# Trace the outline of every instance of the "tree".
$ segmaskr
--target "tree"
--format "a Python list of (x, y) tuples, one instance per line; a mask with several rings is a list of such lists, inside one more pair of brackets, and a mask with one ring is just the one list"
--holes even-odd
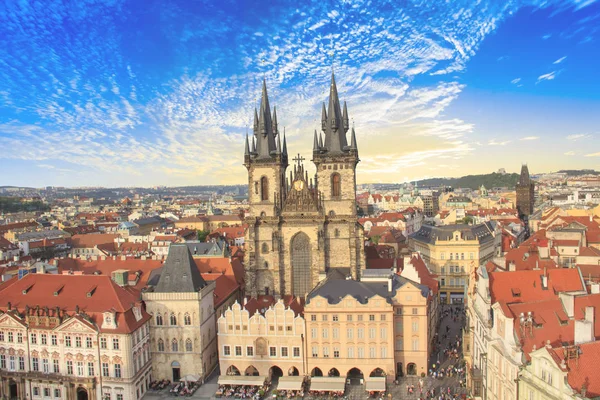
[(210, 233), (209, 231), (199, 230), (197, 230), (197, 236), (199, 241), (204, 242), (205, 242), (207, 237)]

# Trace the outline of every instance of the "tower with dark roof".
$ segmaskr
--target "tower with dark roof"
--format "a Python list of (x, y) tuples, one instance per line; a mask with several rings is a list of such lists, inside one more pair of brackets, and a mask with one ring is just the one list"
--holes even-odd
[(519, 180), (516, 185), (516, 203), (519, 216), (521, 218), (527, 217), (533, 213), (534, 206), (535, 184), (531, 179), (529, 173), (527, 164), (523, 164), (521, 170)]
[(359, 160), (354, 129), (351, 130), (349, 146), (347, 136), (350, 129), (347, 106), (340, 103), (334, 75), (332, 73), (328, 108), (323, 102), (321, 132), (310, 136), (313, 142), (313, 161), (317, 170), (314, 177), (310, 177), (304, 163), (304, 158), (299, 155), (294, 158), (293, 170), (287, 175), (288, 159), (286, 138), (280, 139), (276, 111), (271, 115), (266, 85), (263, 81), (262, 96), (260, 110), (255, 111), (254, 133), (251, 144), (247, 136), (245, 146), (244, 165), (248, 168), (249, 200), (249, 212), (244, 222), (249, 226), (245, 239), (247, 246), (245, 254), (246, 286), (250, 295), (269, 294), (305, 296), (319, 282), (319, 274), (337, 268), (350, 272), (352, 276), (357, 277), (365, 264), (363, 245), (363, 230), (356, 217), (356, 180), (355, 169)]

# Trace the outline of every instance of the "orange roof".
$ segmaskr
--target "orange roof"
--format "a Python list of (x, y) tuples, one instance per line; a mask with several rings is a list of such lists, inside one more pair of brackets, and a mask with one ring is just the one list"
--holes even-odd
[[(569, 360), (567, 365), (568, 369), (567, 380), (572, 389), (580, 393), (583, 386), (587, 389), (586, 398), (595, 398), (600, 396), (600, 382), (598, 368), (598, 360), (600, 360), (600, 341), (595, 341), (579, 345), (580, 354), (578, 360)], [(557, 354), (559, 359), (565, 359), (566, 354), (563, 347), (557, 347), (552, 350)]]
[(36, 228), (39, 226), (37, 222), (31, 221), (26, 221), (28, 222), (23, 222), (11, 223), (3, 225), (0, 225), (0, 234), (3, 233), (7, 232), (11, 230), (29, 228)]
[(114, 240), (120, 235), (116, 234), (100, 234), (95, 233), (89, 234), (75, 235), (71, 237), (72, 248), (92, 248), (96, 246), (101, 244), (105, 244), (114, 243)]
[(578, 241), (580, 240), (571, 240), (561, 239), (557, 239), (553, 241), (553, 244), (560, 247), (579, 247), (580, 242)]
[(567, 292), (585, 290), (585, 287), (580, 277), (578, 269), (547, 269), (547, 289), (542, 288), (542, 280), (543, 270), (526, 270), (506, 272), (489, 272), (491, 303), (499, 302), (510, 303), (521, 303), (555, 298), (557, 292)]
[(421, 281), (421, 283), (427, 286), (431, 289), (433, 293), (437, 294), (439, 290), (439, 284), (436, 278), (435, 280), (436, 275), (431, 273), (427, 267), (423, 259), (419, 256), (414, 255), (411, 259), (411, 264), (414, 266)]
[(141, 321), (136, 321), (131, 308), (140, 300), (140, 292), (130, 288), (123, 288), (114, 283), (109, 276), (82, 275), (29, 274), (19, 280), (15, 279), (9, 280), (11, 284), (0, 286), (0, 295), (4, 301), (0, 306), (1, 310), (6, 311), (6, 302), (11, 302), (13, 309), (24, 310), (26, 306), (32, 307), (41, 306), (47, 307), (53, 311), (58, 307), (62, 312), (73, 313), (78, 306), (81, 312), (85, 312), (97, 326), (99, 330), (103, 319), (102, 313), (111, 310), (117, 313), (116, 321), (118, 328), (114, 330), (106, 328), (105, 332), (129, 333), (135, 330), (151, 317), (143, 309)]
[(217, 234), (221, 236), (224, 236), (228, 238), (235, 238), (244, 237), (248, 226), (249, 225), (245, 224), (241, 226), (224, 227), (216, 229), (211, 232), (211, 235)]
[[(257, 298), (247, 297), (246, 304), (242, 307), (248, 311), (251, 317), (253, 315), (257, 312), (264, 314), (261, 310), (265, 310), (271, 306), (275, 305), (277, 301), (273, 296), (267, 295), (261, 295)], [(298, 315), (303, 314), (304, 308), (304, 301), (302, 298), (289, 295), (285, 295), (287, 296), (283, 296), (283, 301), (285, 306), (290, 308)]]
[(600, 257), (600, 249), (599, 249), (592, 247), (581, 247), (579, 251), (579, 256), (592, 257)]

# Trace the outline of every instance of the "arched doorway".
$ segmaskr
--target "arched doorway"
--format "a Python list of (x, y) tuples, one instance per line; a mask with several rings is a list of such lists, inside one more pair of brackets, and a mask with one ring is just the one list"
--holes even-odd
[(299, 376), (299, 370), (295, 367), (290, 367), (288, 371), (288, 376)]
[(283, 376), (283, 371), (277, 366), (272, 366), (269, 370), (269, 376), (272, 378), (270, 379), (277, 378)]
[(333, 368), (329, 370), (328, 375), (330, 377), (338, 377), (340, 376), (340, 372), (335, 368)]
[(181, 372), (180, 365), (177, 361), (173, 361), (171, 364), (172, 370), (172, 374), (173, 382), (179, 382), (181, 378)]
[(312, 290), (311, 263), (311, 248), (310, 239), (306, 233), (299, 232), (292, 238), (291, 243), (292, 284), (292, 290), (294, 295), (303, 296)]
[(386, 376), (384, 370), (380, 368), (376, 368), (370, 373), (370, 377), (384, 377)]
[(350, 369), (347, 374), (347, 379), (350, 380), (350, 384), (355, 385), (359, 385), (363, 383), (364, 377), (364, 376), (361, 370), (355, 367), (355, 368)]
[(77, 390), (77, 400), (88, 400), (88, 393), (86, 389), (82, 387), (79, 387)]
[(316, 367), (311, 371), (311, 376), (314, 377), (322, 377), (323, 375), (323, 374), (320, 368)]
[(257, 369), (252, 365), (250, 365), (250, 366), (246, 368), (245, 373), (246, 376), (259, 376), (259, 373)]
[(12, 399), (16, 399), (19, 397), (18, 392), (18, 387), (17, 383), (13, 380), (11, 379), (9, 382), (9, 398)]
[(417, 375), (417, 368), (415, 363), (409, 363), (408, 365), (407, 363), (407, 367), (406, 374), (409, 375)]
[(227, 369), (226, 374), (226, 375), (231, 376), (237, 376), (241, 375), (240, 371), (239, 370), (236, 366), (232, 365)]

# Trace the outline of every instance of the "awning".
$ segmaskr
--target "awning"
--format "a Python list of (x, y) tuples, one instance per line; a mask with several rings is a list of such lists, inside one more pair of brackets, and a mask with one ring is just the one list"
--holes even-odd
[(262, 386), (266, 380), (266, 376), (235, 376), (221, 375), (218, 379), (218, 384), (222, 385), (243, 386)]
[(197, 375), (190, 374), (185, 376), (180, 379), (181, 382), (196, 382), (200, 380), (200, 376), (198, 375)]
[(366, 379), (365, 377), (366, 383), (366, 391), (370, 392), (373, 391), (380, 391), (378, 392), (386, 391), (386, 378), (384, 377), (367, 377)]
[(310, 391), (336, 391), (343, 392), (345, 389), (345, 377), (312, 377), (311, 380)]
[(305, 380), (304, 376), (283, 376), (279, 378), (277, 389), (280, 390), (301, 390), (303, 381)]

